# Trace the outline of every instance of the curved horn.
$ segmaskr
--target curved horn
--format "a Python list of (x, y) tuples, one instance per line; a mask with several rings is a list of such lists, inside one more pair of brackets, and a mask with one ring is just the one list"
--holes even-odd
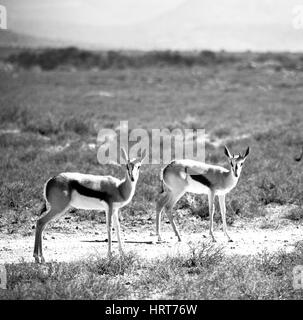
[(229, 158), (233, 158), (233, 156), (228, 149), (226, 145), (224, 147), (224, 151), (225, 155)]
[(122, 157), (125, 161), (126, 163), (129, 162), (129, 159), (127, 154), (124, 148), (122, 147), (121, 149), (122, 153)]
[(146, 149), (144, 149), (142, 153), (141, 151), (141, 164), (143, 162), (146, 156), (146, 152), (147, 154)]

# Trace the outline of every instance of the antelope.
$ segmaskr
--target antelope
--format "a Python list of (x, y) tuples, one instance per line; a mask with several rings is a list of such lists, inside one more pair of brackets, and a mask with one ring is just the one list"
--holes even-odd
[(118, 215), (119, 209), (125, 206), (131, 201), (135, 191), (139, 175), (140, 167), (143, 162), (146, 155), (146, 151), (138, 158), (130, 160), (124, 149), (122, 148), (122, 157), (126, 163), (123, 166), (125, 173), (125, 177), (123, 180), (110, 176), (104, 176), (71, 172), (65, 172), (51, 178), (45, 183), (44, 190), (44, 203), (40, 214), (47, 212), (37, 221), (36, 228), (34, 251), (35, 262), (39, 263), (39, 256), (41, 260), (41, 263), (45, 262), (42, 252), (42, 233), (47, 223), (54, 219), (62, 217), (67, 210), (72, 207), (77, 209), (92, 210), (100, 210), (106, 212), (106, 219), (108, 238), (108, 257), (111, 258), (112, 230), (112, 219), (114, 221), (119, 247), (120, 254), (123, 254), (123, 250), (120, 235), (120, 224)]
[(179, 241), (181, 241), (180, 235), (173, 218), (171, 210), (180, 198), (187, 192), (198, 194), (207, 194), (208, 198), (210, 221), (210, 235), (214, 243), (216, 240), (213, 233), (213, 219), (215, 207), (214, 204), (215, 200), (215, 196), (218, 196), (223, 225), (223, 231), (229, 242), (233, 242), (227, 232), (225, 196), (236, 186), (240, 176), (243, 164), (249, 153), (249, 146), (243, 155), (239, 154), (235, 155), (231, 153), (225, 145), (224, 152), (228, 159), (230, 166), (229, 170), (223, 167), (193, 160), (188, 159), (174, 160), (163, 169), (161, 174), (162, 188), (162, 192), (163, 196), (157, 201), (156, 210), (156, 234), (160, 243), (162, 241), (160, 227), (162, 210), (165, 208), (171, 225)]

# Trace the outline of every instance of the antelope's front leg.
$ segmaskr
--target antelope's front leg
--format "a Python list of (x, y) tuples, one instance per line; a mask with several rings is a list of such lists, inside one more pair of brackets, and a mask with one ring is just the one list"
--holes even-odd
[(210, 191), (208, 195), (209, 209), (210, 228), (210, 235), (212, 239), (213, 242), (216, 242), (216, 240), (213, 234), (213, 220), (215, 208), (214, 205), (215, 196), (214, 192)]
[(113, 209), (111, 204), (110, 204), (108, 209), (106, 213), (106, 221), (108, 237), (108, 258), (111, 258), (111, 254), (112, 238), (112, 221)]
[(120, 254), (123, 255), (123, 241), (121, 241), (120, 232), (120, 228), (119, 215), (119, 211), (118, 209), (114, 209), (113, 212), (114, 226), (115, 224), (116, 231), (119, 247)]
[(223, 226), (223, 231), (225, 235), (228, 239), (229, 242), (233, 242), (233, 241), (230, 237), (227, 232), (226, 215), (225, 195), (219, 195), (218, 198), (219, 198), (219, 202), (221, 214)]

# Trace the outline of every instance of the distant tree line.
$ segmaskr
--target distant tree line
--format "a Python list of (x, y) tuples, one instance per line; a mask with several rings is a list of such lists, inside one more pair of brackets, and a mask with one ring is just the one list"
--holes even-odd
[[(52, 70), (63, 67), (73, 67), (79, 69), (85, 69), (96, 68), (100, 69), (119, 68), (119, 69), (131, 67), (136, 68), (152, 66), (182, 66), (189, 67), (197, 65), (202, 66), (229, 63), (241, 62), (249, 65), (249, 61), (260, 63), (274, 63), (276, 68), (282, 68), (303, 70), (303, 55), (287, 53), (274, 53), (270, 52), (264, 53), (255, 53), (251, 52), (241, 53), (232, 53), (223, 51), (215, 52), (207, 50), (197, 51), (174, 51), (170, 50), (162, 51), (150, 51), (146, 52), (136, 51), (91, 51), (79, 49), (75, 47), (66, 47), (68, 48), (52, 49), (24, 50), (18, 53), (11, 54), (5, 61), (15, 64), (24, 68), (31, 68), (37, 66), (44, 70)], [(252, 68), (255, 65), (251, 64)]]
[(165, 51), (134, 52), (120, 51), (108, 51), (98, 52), (83, 50), (73, 47), (57, 49), (31, 50), (25, 50), (18, 53), (10, 55), (7, 59), (7, 61), (25, 68), (30, 68), (35, 66), (39, 66), (44, 70), (52, 70), (62, 66), (70, 66), (78, 68), (93, 68), (95, 67), (100, 69), (133, 67), (136, 68), (159, 65), (180, 66), (207, 65), (235, 61), (236, 59), (233, 55), (222, 52), (218, 53), (206, 50), (197, 52), (182, 52), (169, 50)]

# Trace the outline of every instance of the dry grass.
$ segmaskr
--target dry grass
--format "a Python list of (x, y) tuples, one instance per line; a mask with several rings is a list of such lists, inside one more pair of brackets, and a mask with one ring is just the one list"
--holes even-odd
[(192, 251), (187, 254), (174, 257), (168, 256), (164, 258), (147, 261), (140, 258), (134, 253), (129, 253), (122, 258), (115, 256), (110, 260), (99, 257), (94, 257), (80, 262), (66, 263), (49, 262), (44, 265), (21, 262), (17, 264), (6, 265), (8, 276), (7, 290), (0, 290), (0, 299), (302, 299), (303, 290), (295, 290), (292, 286), (292, 273), (293, 267), (303, 263), (303, 245), (299, 243), (292, 254), (281, 251), (273, 254), (265, 251), (255, 256), (225, 256), (223, 250), (209, 243), (195, 244)]

